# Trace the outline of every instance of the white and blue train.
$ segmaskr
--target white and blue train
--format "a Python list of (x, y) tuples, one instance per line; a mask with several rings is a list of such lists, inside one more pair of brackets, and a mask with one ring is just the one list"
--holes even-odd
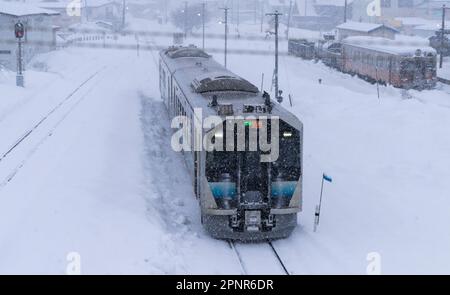
[[(193, 182), (193, 188), (201, 206), (201, 219), (204, 226), (211, 236), (220, 239), (248, 241), (263, 241), (288, 237), (297, 225), (297, 215), (302, 209), (302, 188), (303, 168), (302, 157), (303, 135), (303, 126), (299, 119), (270, 98), (267, 93), (263, 93), (254, 85), (231, 72), (215, 61), (208, 54), (194, 46), (186, 47), (171, 47), (160, 52), (160, 87), (161, 95), (171, 119), (181, 116), (186, 117), (191, 131), (196, 129), (196, 123), (201, 125), (200, 135), (194, 132), (187, 135), (189, 148), (182, 151)], [(266, 138), (268, 143), (272, 144), (272, 132), (277, 132), (277, 146), (277, 158), (273, 161), (263, 161), (262, 158), (272, 152), (262, 147), (259, 140), (254, 149), (250, 149), (252, 133), (259, 139)], [(202, 119), (211, 116), (221, 119), (222, 126), (208, 128)], [(224, 149), (209, 149), (203, 146), (205, 137), (213, 143), (220, 142)], [(245, 148), (238, 147), (239, 136)], [(272, 122), (277, 122), (278, 127), (271, 126)]]

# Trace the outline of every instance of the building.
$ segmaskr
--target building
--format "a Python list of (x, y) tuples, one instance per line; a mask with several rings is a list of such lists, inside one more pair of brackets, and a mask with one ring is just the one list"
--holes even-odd
[[(414, 16), (422, 16), (428, 19), (441, 19), (442, 17), (442, 9), (444, 4), (448, 8), (450, 8), (450, 1), (430, 0), (426, 1), (423, 1), (415, 7), (416, 15)], [(450, 14), (448, 10), (447, 11), (446, 18), (450, 20)]]
[(350, 20), (352, 13), (353, 0), (347, 0), (347, 10), (345, 6), (345, 0), (296, 0), (299, 14), (292, 16), (292, 26), (305, 29), (314, 30), (323, 30), (327, 31), (332, 29), (341, 23), (343, 23), (346, 17)]
[(42, 8), (53, 10), (59, 12), (59, 16), (55, 21), (56, 25), (66, 28), (74, 24), (80, 23), (84, 21), (89, 21), (94, 22), (99, 21), (104, 22), (108, 22), (114, 25), (120, 24), (122, 20), (122, 14), (123, 6), (121, 1), (109, 0), (86, 0), (80, 1), (78, 7), (73, 6), (74, 2), (73, 0), (43, 0), (37, 5)]
[[(360, 0), (354, 1), (353, 14), (353, 20), (365, 22), (380, 22), (382, 21), (389, 22), (398, 17), (405, 18), (415, 18), (436, 19), (440, 19), (442, 16), (442, 8), (444, 4), (448, 7), (450, 7), (450, 0), (377, 0), (380, 2), (376, 2), (373, 0)], [(369, 6), (376, 10), (376, 13), (368, 13), (368, 8)], [(450, 19), (450, 15), (448, 13), (446, 18)], [(373, 6), (375, 5), (379, 5), (379, 7)]]
[(272, 13), (276, 11), (277, 11), (282, 14), (281, 20), (286, 23), (289, 15), (299, 15), (299, 10), (298, 1), (290, 0), (267, 0), (264, 10), (267, 13)]
[(25, 36), (23, 40), (24, 44), (23, 50), (25, 62), (29, 60), (36, 54), (50, 51), (56, 47), (56, 32), (57, 28), (53, 24), (53, 18), (57, 17), (59, 13), (55, 11), (40, 8), (34, 5), (21, 3), (0, 1), (0, 64), (5, 67), (15, 71), (17, 64), (16, 57), (17, 45), (17, 41), (14, 35), (14, 27), (17, 22), (22, 22), (25, 26)]
[(340, 25), (336, 27), (337, 30), (338, 40), (342, 40), (348, 37), (355, 36), (383, 37), (389, 39), (395, 39), (395, 35), (400, 32), (398, 30), (389, 26), (382, 24), (368, 23), (350, 21)]

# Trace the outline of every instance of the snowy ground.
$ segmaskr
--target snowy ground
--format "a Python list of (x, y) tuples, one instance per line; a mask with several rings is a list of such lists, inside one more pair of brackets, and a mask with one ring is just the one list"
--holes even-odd
[[(0, 273), (64, 273), (67, 265), (66, 254), (76, 251), (81, 255), (82, 273), (207, 274), (240, 274), (240, 268), (227, 244), (210, 238), (204, 233), (200, 224), (199, 211), (181, 157), (170, 149), (170, 125), (159, 96), (158, 83), (157, 52), (144, 52), (138, 57), (135, 51), (71, 48), (40, 57), (27, 73), (27, 89), (13, 87), (14, 77), (8, 73), (0, 75), (0, 135), (0, 158), (49, 112), (82, 84), (87, 82), (14, 150), (0, 161)], [(369, 252), (380, 252), (383, 274), (450, 273), (450, 184), (448, 180), (450, 172), (450, 87), (441, 85), (431, 91), (405, 93), (390, 87), (382, 87), (378, 98), (375, 86), (315, 63), (291, 57), (282, 57), (280, 81), (286, 95), (292, 94), (294, 104), (291, 109), (305, 124), (304, 212), (299, 216), (299, 226), (291, 238), (274, 243), (291, 273), (298, 274), (365, 274)], [(259, 86), (264, 72), (266, 89), (271, 78), (273, 61), (269, 56), (251, 55), (241, 56), (231, 54), (229, 58), (229, 68)], [(278, 274), (261, 245), (239, 245), (253, 273)], [(334, 183), (325, 187), (323, 214), (318, 233), (312, 231), (314, 209), (319, 197), (321, 176), (324, 171), (334, 177)], [(229, 48), (273, 50), (273, 42), (232, 40)], [(170, 44), (171, 38), (149, 38), (149, 44)], [(207, 48), (222, 48), (222, 40), (208, 40)], [(259, 26), (247, 26), (256, 35), (259, 31)], [(217, 60), (222, 61), (224, 56), (216, 53)], [(188, 40), (200, 45), (202, 40)], [(148, 28), (159, 29), (153, 23)], [(131, 42), (123, 37), (119, 42)]]

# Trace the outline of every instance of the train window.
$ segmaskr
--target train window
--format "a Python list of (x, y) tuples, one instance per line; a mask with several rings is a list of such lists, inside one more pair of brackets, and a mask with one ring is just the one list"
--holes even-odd
[(280, 127), (280, 154), (278, 160), (274, 163), (272, 172), (274, 177), (282, 177), (286, 181), (294, 181), (298, 180), (301, 174), (301, 150), (300, 135), (299, 131), (293, 128), (289, 125), (284, 122), (281, 122)]
[(384, 58), (382, 56), (378, 56), (377, 59), (376, 66), (379, 68), (383, 68), (384, 64)]

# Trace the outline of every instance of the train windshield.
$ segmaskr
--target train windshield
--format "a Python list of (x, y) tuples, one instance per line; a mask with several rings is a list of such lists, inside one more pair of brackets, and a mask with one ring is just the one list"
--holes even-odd
[(279, 152), (278, 158), (275, 162), (267, 163), (261, 161), (262, 153), (259, 144), (256, 151), (249, 149), (249, 127), (246, 128), (246, 147), (245, 151), (238, 151), (236, 147), (234, 151), (214, 151), (207, 153), (206, 174), (207, 178), (217, 202), (221, 205), (226, 208), (235, 206), (239, 204), (253, 204), (257, 203), (266, 204), (271, 203), (283, 204), (276, 207), (287, 206), (301, 175), (301, 144), (300, 132), (285, 122), (280, 122), (280, 132), (278, 148)]

